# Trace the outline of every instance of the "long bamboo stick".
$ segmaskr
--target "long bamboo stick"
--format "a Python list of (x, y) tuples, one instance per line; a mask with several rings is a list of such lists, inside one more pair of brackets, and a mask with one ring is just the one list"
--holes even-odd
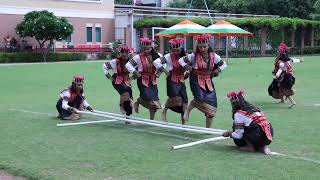
[(83, 114), (87, 114), (99, 116), (116, 119), (117, 120), (130, 122), (140, 124), (144, 124), (159, 127), (172, 129), (181, 130), (192, 132), (202, 133), (209, 134), (218, 135), (222, 135), (222, 132), (218, 132), (205, 130), (195, 129), (183, 127), (180, 127), (169, 125), (155, 123), (154, 121), (150, 120), (149, 121), (145, 120), (144, 121), (129, 119), (130, 118), (119, 117), (111, 115), (103, 114), (94, 112), (82, 111), (77, 111), (77, 113)]
[(192, 146), (205, 143), (214, 142), (224, 140), (228, 138), (229, 137), (213, 137), (215, 138), (211, 138), (197, 141), (185, 144), (174, 146), (171, 148), (174, 150), (183, 148)]
[(165, 125), (169, 125), (179, 127), (194, 129), (203, 130), (207, 131), (220, 132), (222, 133), (226, 131), (227, 130), (215, 129), (211, 128), (197, 127), (199, 126), (183, 125), (174, 123), (159, 121), (152, 120), (141, 118), (131, 116), (127, 116), (113, 113), (107, 112), (96, 110), (93, 112), (110, 115), (118, 117), (123, 117), (135, 120), (139, 120), (142, 121), (155, 123)]

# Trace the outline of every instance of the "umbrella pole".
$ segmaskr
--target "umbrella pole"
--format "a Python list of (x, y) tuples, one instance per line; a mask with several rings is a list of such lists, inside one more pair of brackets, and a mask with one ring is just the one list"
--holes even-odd
[(226, 36), (226, 61), (228, 64), (228, 36)]

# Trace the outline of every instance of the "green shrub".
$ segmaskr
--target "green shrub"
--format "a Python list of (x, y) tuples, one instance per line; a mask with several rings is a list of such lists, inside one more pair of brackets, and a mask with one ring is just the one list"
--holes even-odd
[(104, 59), (111, 60), (112, 59), (111, 54), (111, 52), (99, 52), (97, 55), (97, 59), (102, 60), (106, 60)]
[[(43, 62), (43, 57), (41, 53), (37, 53), (23, 52), (24, 53), (18, 52), (20, 53), (0, 53), (0, 63), (17, 63), (22, 62), (26, 63), (31, 62)], [(73, 61), (86, 60), (87, 58), (85, 53), (64, 52), (60, 52), (58, 53), (54, 52), (50, 52), (47, 56), (47, 62), (66, 61)]]

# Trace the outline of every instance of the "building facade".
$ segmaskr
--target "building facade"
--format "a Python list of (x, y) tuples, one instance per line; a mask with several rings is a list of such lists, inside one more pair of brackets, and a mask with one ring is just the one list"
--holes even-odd
[[(114, 22), (115, 24), (114, 5), (114, 0), (9, 0), (9, 1), (0, 1), (0, 19), (1, 23), (0, 30), (0, 39), (2, 43), (5, 36), (15, 37), (18, 41), (22, 41), (15, 32), (16, 25), (23, 20), (24, 14), (36, 10), (38, 11), (45, 10), (52, 12), (57, 16), (62, 17), (66, 17), (73, 26), (74, 28), (74, 32), (68, 40), (72, 42), (72, 44), (106, 44), (114, 40), (115, 35)], [(35, 46), (36, 44), (35, 40), (31, 38), (27, 38), (28, 43)], [(58, 47), (59, 43), (57, 43)]]

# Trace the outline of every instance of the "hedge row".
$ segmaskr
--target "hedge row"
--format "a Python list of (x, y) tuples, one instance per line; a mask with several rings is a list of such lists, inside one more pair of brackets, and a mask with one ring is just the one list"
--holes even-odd
[[(23, 52), (19, 53), (0, 53), (0, 63), (18, 63), (39, 62), (43, 62), (43, 57), (41, 53), (34, 53), (26, 52)], [(84, 53), (63, 52), (55, 53), (57, 52), (49, 52), (47, 56), (47, 62), (66, 61), (74, 61), (85, 60), (87, 59), (87, 55)]]
[[(293, 18), (288, 18), (284, 17), (280, 18), (268, 18), (262, 17), (264, 18), (249, 18), (229, 19), (225, 19), (228, 21), (236, 25), (243, 27), (260, 27), (265, 26), (269, 27), (274, 30), (277, 30), (282, 28), (293, 29), (297, 29), (297, 27), (302, 27), (311, 26), (315, 28), (319, 28), (320, 26), (320, 21), (314, 21), (305, 19)], [(162, 27), (167, 28), (172, 26), (184, 20), (183, 18), (143, 18), (139, 20), (134, 22), (134, 27), (137, 28), (141, 28)], [(211, 25), (209, 19), (205, 18), (193, 18), (189, 20), (202, 25), (207, 27), (207, 26)]]
[[(235, 58), (242, 57), (250, 57), (248, 56), (255, 57), (260, 57), (264, 56), (266, 57), (275, 56), (277, 51), (276, 49), (266, 50), (266, 54), (265, 55), (261, 55), (260, 50), (249, 50), (237, 49), (233, 49), (228, 51), (228, 56), (231, 57)], [(303, 54), (305, 55), (310, 54), (320, 54), (320, 47), (305, 47)], [(290, 55), (301, 55), (301, 51), (300, 48), (291, 48), (290, 51)], [(219, 54), (220, 56), (225, 57), (226, 52), (225, 49), (219, 49), (221, 50), (214, 49), (215, 53)], [(192, 53), (194, 51), (190, 50), (187, 50), (188, 53)], [(169, 52), (165, 52), (165, 54), (167, 53)]]

